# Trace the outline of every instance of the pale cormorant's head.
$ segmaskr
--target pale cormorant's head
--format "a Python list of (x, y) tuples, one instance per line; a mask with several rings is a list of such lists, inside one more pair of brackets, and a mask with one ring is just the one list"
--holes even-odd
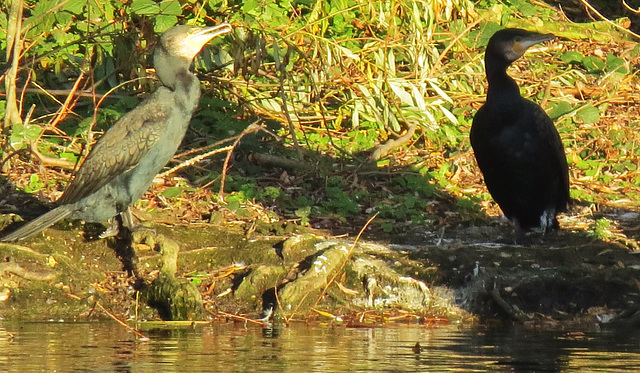
[(162, 52), (167, 53), (173, 56), (184, 58), (191, 61), (202, 49), (209, 41), (218, 36), (231, 32), (232, 28), (228, 23), (223, 23), (219, 25), (210, 27), (203, 27), (187, 25), (181, 25), (175, 26), (164, 32), (161, 37), (159, 46), (162, 50)]

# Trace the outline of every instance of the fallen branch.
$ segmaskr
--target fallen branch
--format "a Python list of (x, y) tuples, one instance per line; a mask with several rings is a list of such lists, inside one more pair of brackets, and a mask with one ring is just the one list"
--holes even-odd
[(370, 158), (375, 161), (379, 160), (389, 154), (401, 145), (411, 140), (414, 134), (417, 127), (417, 123), (412, 123), (408, 128), (406, 133), (400, 137), (396, 139), (389, 139), (386, 143), (379, 145), (373, 153)]
[(97, 302), (95, 306), (99, 308), (106, 314), (128, 330), (132, 332), (137, 335), (140, 339), (140, 340), (147, 341), (151, 339), (141, 333), (137, 330), (133, 328), (123, 321), (119, 319), (113, 314), (103, 307), (100, 303), (101, 302)]
[(299, 160), (293, 160), (282, 157), (269, 154), (259, 153), (253, 153), (248, 156), (250, 161), (257, 165), (264, 166), (278, 167), (284, 169), (293, 170), (306, 169), (310, 169), (310, 165), (306, 162), (302, 162)]
[(518, 321), (522, 322), (527, 321), (533, 318), (525, 313), (515, 306), (508, 303), (503, 299), (497, 289), (494, 289), (491, 291), (491, 295), (494, 300), (509, 316)]
[(11, 273), (27, 280), (47, 281), (51, 281), (57, 279), (57, 273), (53, 272), (39, 272), (28, 270), (13, 262), (7, 262), (5, 263), (0, 263), (0, 274)]

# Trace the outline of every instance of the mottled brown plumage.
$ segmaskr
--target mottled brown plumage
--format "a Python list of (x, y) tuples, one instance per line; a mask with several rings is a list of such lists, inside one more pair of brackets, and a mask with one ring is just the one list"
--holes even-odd
[[(145, 193), (157, 173), (173, 156), (181, 142), (200, 97), (200, 82), (189, 69), (193, 59), (207, 42), (213, 38), (231, 31), (231, 27), (227, 24), (206, 28), (183, 25), (173, 27), (164, 33), (154, 53), (154, 65), (162, 85), (143, 102), (124, 116), (99, 139), (69, 184), (63, 195), (57, 202), (59, 206), (3, 238), (2, 242), (20, 240), (38, 232), (67, 216), (91, 222), (103, 222), (121, 214), (123, 223), (130, 226), (129, 207)], [(118, 233), (111, 230), (110, 234)]]

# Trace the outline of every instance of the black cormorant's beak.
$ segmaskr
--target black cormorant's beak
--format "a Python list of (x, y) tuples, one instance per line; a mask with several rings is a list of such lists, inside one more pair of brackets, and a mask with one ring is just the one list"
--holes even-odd
[(532, 32), (525, 36), (518, 37), (514, 43), (513, 48), (516, 53), (520, 55), (524, 54), (525, 51), (532, 46), (547, 41), (553, 40), (557, 37), (552, 34), (545, 34)]

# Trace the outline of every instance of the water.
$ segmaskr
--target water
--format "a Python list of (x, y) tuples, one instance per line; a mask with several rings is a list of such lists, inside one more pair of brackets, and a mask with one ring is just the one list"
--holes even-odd
[[(277, 336), (256, 326), (226, 323), (179, 329), (158, 329), (145, 331), (150, 341), (140, 341), (116, 323), (34, 323), (0, 324), (0, 371), (17, 372), (243, 372), (491, 372), (599, 372), (640, 371), (640, 331), (624, 335), (608, 332), (577, 334), (558, 332), (536, 332), (521, 330), (495, 331), (460, 329), (453, 327), (430, 328), (418, 326), (375, 328), (358, 328), (294, 325), (279, 332)], [(421, 345), (416, 353), (416, 341)]]

